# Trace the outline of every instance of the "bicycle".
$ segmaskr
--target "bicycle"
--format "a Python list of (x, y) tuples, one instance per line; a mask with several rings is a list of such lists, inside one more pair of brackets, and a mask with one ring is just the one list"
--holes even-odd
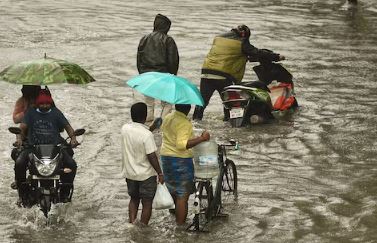
[(215, 193), (213, 193), (212, 178), (195, 178), (196, 189), (194, 203), (194, 216), (192, 224), (186, 230), (200, 231), (204, 231), (205, 226), (215, 217), (222, 216), (226, 216), (228, 215), (221, 212), (223, 208), (222, 203), (222, 198), (226, 192), (235, 197), (237, 197), (237, 171), (234, 162), (227, 157), (226, 150), (227, 147), (233, 147), (234, 149), (238, 149), (238, 143), (231, 139), (228, 144), (218, 144), (218, 151), (219, 173), (216, 184)]

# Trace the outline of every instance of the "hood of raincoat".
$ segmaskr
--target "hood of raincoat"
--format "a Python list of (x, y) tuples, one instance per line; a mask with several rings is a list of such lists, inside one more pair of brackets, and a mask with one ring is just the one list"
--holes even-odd
[(171, 22), (168, 17), (165, 16), (160, 14), (157, 14), (154, 21), (154, 31), (158, 31), (167, 34), (170, 28), (171, 24)]

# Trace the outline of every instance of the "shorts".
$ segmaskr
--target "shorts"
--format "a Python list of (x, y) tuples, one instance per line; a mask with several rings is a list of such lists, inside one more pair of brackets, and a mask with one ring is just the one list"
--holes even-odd
[(147, 179), (143, 181), (138, 181), (126, 178), (128, 193), (131, 198), (149, 199), (153, 199), (155, 195), (157, 187), (157, 178), (156, 176), (152, 176)]
[(164, 180), (170, 193), (178, 197), (182, 197), (188, 194), (192, 194), (195, 190), (194, 177), (194, 167), (192, 158), (183, 158), (167, 156), (161, 156), (162, 165), (164, 176)]

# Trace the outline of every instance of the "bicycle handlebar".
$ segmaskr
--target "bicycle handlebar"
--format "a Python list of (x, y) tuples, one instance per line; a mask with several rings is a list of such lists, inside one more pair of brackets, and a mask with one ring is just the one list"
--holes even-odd
[(218, 144), (219, 146), (224, 147), (233, 147), (237, 145), (235, 144)]
[(232, 139), (228, 141), (230, 142), (228, 143), (219, 144), (217, 145), (224, 148), (229, 147), (233, 147), (237, 150), (239, 146), (239, 145), (238, 141)]

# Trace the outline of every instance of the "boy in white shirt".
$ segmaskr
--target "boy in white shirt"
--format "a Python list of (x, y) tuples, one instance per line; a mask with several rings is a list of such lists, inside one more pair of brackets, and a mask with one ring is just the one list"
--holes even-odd
[(147, 116), (147, 107), (145, 103), (139, 102), (131, 106), (131, 117), (133, 122), (125, 125), (121, 128), (122, 142), (122, 171), (127, 183), (128, 193), (131, 198), (129, 204), (129, 222), (134, 223), (137, 217), (138, 208), (141, 200), (142, 206), (141, 223), (147, 225), (150, 219), (152, 211), (152, 204), (157, 186), (157, 181), (160, 183), (164, 183), (163, 176), (156, 153), (157, 149), (152, 132), (158, 125), (159, 120), (156, 119), (150, 129), (144, 124)]

